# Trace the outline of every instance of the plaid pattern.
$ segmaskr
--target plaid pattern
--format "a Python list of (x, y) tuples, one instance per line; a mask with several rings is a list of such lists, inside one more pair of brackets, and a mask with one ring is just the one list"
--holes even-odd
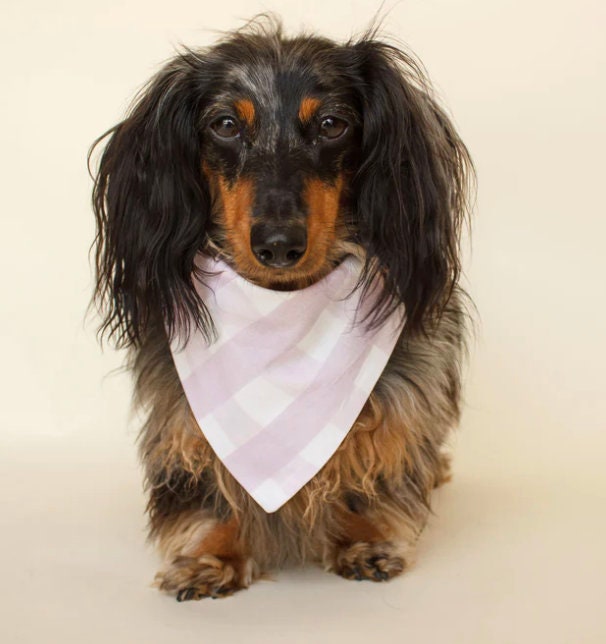
[(378, 329), (370, 331), (355, 323), (356, 311), (361, 318), (372, 304), (372, 296), (360, 301), (360, 290), (352, 291), (360, 275), (361, 263), (350, 257), (320, 282), (299, 291), (283, 292), (261, 288), (243, 279), (224, 263), (200, 256), (198, 266), (215, 274), (195, 286), (210, 310), (219, 336), (209, 347), (200, 333), (194, 333), (185, 347), (172, 346), (173, 358), (187, 398), (197, 422), (216, 454), (235, 478), (265, 511), (273, 512), (285, 503), (317, 473), (336, 450), (352, 426), (386, 365), (403, 325), (402, 315), (394, 314)]

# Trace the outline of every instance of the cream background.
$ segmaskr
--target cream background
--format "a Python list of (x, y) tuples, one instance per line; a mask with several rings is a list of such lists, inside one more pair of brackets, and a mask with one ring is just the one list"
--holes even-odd
[(224, 642), (333, 642), (596, 643), (606, 641), (604, 591), (606, 526), (605, 303), (604, 113), (605, 11), (602, 1), (411, 0), (388, 4), (387, 30), (407, 42), (423, 61), (453, 115), (477, 165), (480, 186), (466, 279), (481, 315), (468, 373), (467, 404), (462, 426), (454, 440), (454, 481), (435, 495), (435, 514), (423, 537), (417, 566), (403, 577), (385, 585), (357, 584), (311, 569), (284, 572), (226, 601), (179, 604), (148, 588), (157, 564), (154, 553), (144, 546), (144, 500), (134, 445), (137, 422), (127, 423), (130, 382), (125, 374), (108, 375), (122, 360), (114, 351), (100, 352), (92, 324), (82, 320), (91, 288), (87, 250), (94, 233), (84, 155), (91, 141), (120, 118), (134, 92), (171, 53), (173, 44), (205, 45), (214, 39), (208, 29), (229, 29), (261, 9), (278, 9), (291, 31), (303, 25), (340, 39), (363, 28), (380, 5), (372, 1), (243, 2), (145, 1), (4, 0), (0, 6), (1, 92), (0, 116), (2, 196), (0, 250), (2, 294), (2, 402), (0, 406), (0, 481), (4, 496), (0, 516), (0, 639), (4, 642), (201, 642), (221, 637)]

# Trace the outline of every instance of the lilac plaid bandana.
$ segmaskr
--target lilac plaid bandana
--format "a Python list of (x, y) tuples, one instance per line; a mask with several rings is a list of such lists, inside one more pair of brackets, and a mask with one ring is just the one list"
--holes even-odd
[(377, 329), (369, 330), (362, 324), (354, 324), (372, 308), (372, 294), (361, 301), (360, 289), (353, 291), (361, 272), (361, 262), (350, 257), (322, 280), (303, 290), (283, 292), (261, 288), (243, 279), (226, 264), (199, 255), (198, 266), (215, 274), (202, 284), (196, 280), (196, 288), (207, 306), (217, 329), (217, 339), (209, 345), (200, 332), (193, 332), (185, 347), (172, 346), (173, 358), (184, 390), (196, 420), (209, 443), (228, 470), (266, 512), (274, 512), (293, 496), (319, 471), (337, 449), (354, 423), (389, 359), (403, 325), (401, 311), (392, 315)]

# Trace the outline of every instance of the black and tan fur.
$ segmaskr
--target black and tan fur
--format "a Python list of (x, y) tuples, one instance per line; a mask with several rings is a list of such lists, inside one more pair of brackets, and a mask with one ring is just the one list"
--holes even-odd
[[(136, 403), (147, 411), (139, 444), (149, 492), (150, 532), (165, 560), (156, 583), (180, 600), (224, 596), (247, 586), (266, 572), (290, 562), (315, 561), (346, 578), (382, 581), (402, 572), (411, 562), (416, 541), (427, 519), (431, 489), (448, 479), (448, 462), (442, 451), (447, 434), (459, 419), (460, 367), (465, 335), (458, 253), (459, 233), (465, 214), (471, 163), (464, 147), (413, 58), (376, 39), (374, 32), (342, 45), (317, 37), (286, 38), (276, 24), (256, 22), (208, 50), (186, 51), (167, 64), (142, 92), (128, 117), (110, 131), (96, 179), (94, 201), (98, 224), (96, 298), (104, 314), (103, 333), (128, 350), (136, 383)], [(275, 513), (267, 514), (244, 491), (216, 457), (193, 418), (171, 358), (168, 337), (186, 339), (193, 326), (212, 336), (212, 321), (192, 286), (193, 259), (198, 251), (222, 256), (244, 277), (268, 288), (297, 289), (321, 279), (348, 254), (358, 255), (366, 264), (360, 286), (363, 290), (379, 272), (385, 285), (373, 316), (365, 324), (379, 324), (403, 302), (408, 320), (391, 359), (353, 428), (326, 466), (294, 497)]]

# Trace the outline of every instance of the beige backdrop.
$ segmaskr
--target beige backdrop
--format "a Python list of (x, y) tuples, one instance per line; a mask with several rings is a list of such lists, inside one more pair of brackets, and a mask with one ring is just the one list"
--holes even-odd
[(418, 565), (403, 577), (385, 585), (354, 584), (312, 569), (284, 572), (227, 601), (178, 604), (148, 588), (157, 564), (154, 553), (144, 546), (143, 498), (134, 445), (137, 421), (128, 422), (129, 378), (121, 373), (108, 375), (123, 359), (109, 350), (102, 354), (94, 338), (94, 325), (82, 323), (91, 287), (87, 250), (94, 234), (85, 157), (89, 142), (119, 119), (133, 94), (179, 42), (203, 46), (215, 37), (207, 29), (231, 29), (261, 9), (278, 9), (290, 30), (305, 26), (340, 39), (364, 27), (380, 5), (369, 0), (247, 1), (218, 2), (119, 0), (100, 2), (3, 0), (0, 9), (2, 227), (0, 241), (2, 296), (2, 387), (0, 451), (3, 510), (0, 514), (0, 639), (4, 642), (201, 642), (221, 636), (225, 642), (323, 642), (600, 643), (606, 641), (604, 593), (606, 527), (605, 290), (605, 38), (604, 3), (593, 0), (415, 0), (388, 3), (387, 31), (406, 41), (423, 60), (476, 160), (480, 186), (466, 280), (481, 315), (468, 374), (466, 413), (454, 441), (455, 480), (435, 495), (435, 514), (423, 537)]

